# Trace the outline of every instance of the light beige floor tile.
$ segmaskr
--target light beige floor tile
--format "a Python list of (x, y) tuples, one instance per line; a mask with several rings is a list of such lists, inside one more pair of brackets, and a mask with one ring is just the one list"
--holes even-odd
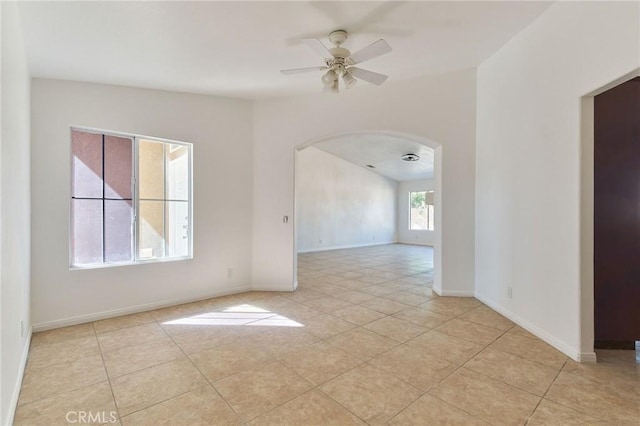
[(320, 386), (320, 389), (369, 424), (383, 424), (387, 422), (409, 404), (421, 396), (423, 392), (414, 387), (373, 366), (364, 364), (351, 370)]
[(262, 333), (257, 334), (246, 339), (245, 343), (265, 352), (274, 357), (277, 357), (296, 350), (314, 342), (318, 341), (318, 338), (302, 330), (302, 328), (281, 327)]
[(425, 303), (418, 305), (418, 307), (434, 312), (452, 317), (461, 315), (480, 305), (480, 302), (473, 298), (453, 297), (438, 297), (440, 298), (435, 298)]
[[(611, 393), (621, 398), (633, 401), (640, 401), (640, 363), (635, 362), (634, 357), (629, 359), (625, 362), (620, 363), (603, 353), (605, 351), (598, 351), (598, 363), (578, 363), (570, 359), (567, 360), (562, 371), (578, 375), (598, 384), (601, 387), (605, 388)], [(627, 352), (627, 356), (631, 355), (635, 355), (634, 351), (609, 351), (618, 353)]]
[(31, 345), (33, 347), (43, 343), (61, 343), (67, 340), (89, 337), (95, 335), (95, 332), (92, 323), (87, 323), (74, 326), (60, 328), (41, 332), (33, 333)]
[(427, 355), (418, 349), (404, 345), (400, 345), (381, 355), (369, 361), (370, 364), (375, 366), (398, 378), (407, 382), (419, 389), (426, 391), (455, 370), (458, 366), (445, 360)]
[(330, 425), (337, 426), (360, 425), (366, 425), (361, 420), (333, 400), (317, 390), (311, 390), (282, 405), (250, 422), (249, 425), (256, 426), (260, 425), (271, 426)]
[(118, 330), (124, 328), (151, 323), (155, 321), (151, 313), (147, 312), (138, 313), (111, 318), (94, 322), (96, 333), (101, 333)]
[[(347, 289), (361, 291), (362, 288), (372, 285), (358, 280), (349, 279), (340, 282), (340, 286)], [(354, 303), (356, 302), (352, 302), (350, 303)]]
[(484, 305), (481, 305), (460, 316), (460, 319), (482, 325), (506, 331), (512, 328), (515, 325), (511, 321)]
[(417, 426), (432, 425), (444, 425), (453, 426), (457, 425), (474, 426), (490, 425), (489, 424), (457, 408), (438, 399), (426, 394), (402, 411), (388, 423), (392, 426), (398, 426), (413, 425)]
[(291, 300), (302, 303), (306, 301), (322, 297), (324, 297), (324, 294), (307, 288), (299, 287), (296, 291), (286, 294), (283, 296)]
[(100, 354), (83, 358), (64, 364), (40, 368), (32, 368), (27, 364), (19, 399), (19, 404), (24, 404), (53, 396), (65, 392), (74, 390), (107, 380), (105, 369)]
[(173, 306), (152, 311), (149, 312), (157, 322), (173, 321), (188, 318), (192, 316), (204, 313), (202, 306), (197, 302), (191, 303)]
[(120, 415), (124, 416), (192, 390), (205, 386), (207, 382), (197, 369), (187, 360), (179, 360), (162, 364), (119, 377), (111, 381), (112, 389)]
[(234, 342), (238, 337), (232, 326), (222, 325), (201, 326), (193, 325), (164, 325), (163, 327), (166, 332), (171, 338), (185, 353), (190, 354), (203, 351)]
[(111, 379), (150, 367), (167, 362), (186, 358), (183, 352), (169, 338), (154, 340), (136, 345), (123, 347), (110, 351), (104, 353), (104, 360), (108, 375)]
[(383, 313), (387, 315), (391, 315), (408, 308), (409, 306), (401, 303), (382, 298), (376, 297), (378, 298), (371, 299), (360, 304), (360, 305), (379, 312)]
[(404, 292), (411, 293), (421, 296), (428, 297), (432, 300), (439, 297), (439, 296), (432, 291), (431, 284), (427, 285), (423, 284), (419, 285), (415, 285), (411, 288)]
[(546, 399), (543, 399), (538, 406), (533, 414), (527, 422), (527, 426), (580, 426), (584, 425), (597, 426), (607, 426), (612, 422), (600, 420)]
[(463, 364), (475, 355), (482, 350), (483, 346), (432, 330), (406, 342), (407, 345), (417, 348), (424, 353), (435, 357), (440, 358), (459, 365)]
[(420, 295), (405, 291), (401, 291), (383, 296), (387, 299), (401, 303), (411, 306), (416, 306), (431, 300), (431, 297), (427, 296)]
[(84, 357), (100, 355), (100, 351), (98, 346), (98, 342), (94, 334), (88, 336), (75, 339), (66, 339), (58, 343), (41, 343), (31, 347), (29, 355), (29, 368), (40, 368), (72, 362)]
[(345, 320), (358, 325), (362, 325), (376, 320), (382, 318), (386, 316), (386, 314), (361, 306), (355, 305), (347, 308), (337, 310), (332, 312), (332, 315), (339, 317)]
[(306, 305), (318, 310), (328, 313), (351, 306), (349, 302), (330, 296), (325, 296), (320, 298), (309, 300), (305, 302)]
[(168, 340), (168, 336), (158, 324), (154, 323), (151, 323), (142, 325), (125, 328), (100, 334), (98, 336), (98, 341), (100, 345), (100, 349), (105, 353), (111, 351), (124, 347), (150, 342), (156, 340)]
[(508, 353), (487, 348), (473, 358), (465, 364), (465, 368), (478, 372), (539, 396), (543, 396), (559, 372), (559, 369), (549, 367)]
[(485, 346), (489, 344), (502, 335), (504, 331), (455, 318), (444, 323), (433, 330), (475, 343)]
[(244, 370), (253, 368), (259, 365), (269, 362), (273, 359), (269, 354), (239, 340), (238, 342), (214, 348), (206, 351), (194, 353), (190, 355), (191, 360), (207, 379), (213, 382)]
[(134, 413), (122, 418), (123, 426), (158, 426), (163, 425), (167, 426), (182, 425), (196, 426), (223, 425), (239, 425), (240, 421), (233, 411), (209, 384), (203, 387), (193, 390), (169, 400)]
[(340, 299), (341, 299), (353, 304), (358, 304), (371, 299), (375, 297), (374, 295), (367, 293), (361, 291), (351, 290), (340, 294)]
[(382, 297), (397, 292), (398, 290), (389, 287), (386, 282), (381, 284), (376, 284), (361, 288), (360, 291), (363, 292), (368, 293), (375, 296)]
[(80, 423), (80, 412), (92, 412), (92, 419), (83, 416), (84, 424), (94, 424), (109, 423), (118, 416), (109, 384), (105, 381), (91, 385), (69, 392), (56, 393), (51, 397), (27, 404), (19, 406), (15, 415), (14, 426), (48, 426), (60, 424)]
[(384, 276), (383, 277), (381, 272), (377, 272), (374, 274), (369, 274), (365, 275), (358, 279), (358, 280), (369, 284), (369, 285), (373, 285), (382, 283), (386, 281), (390, 281), (391, 279)]
[(567, 359), (566, 356), (549, 345), (538, 339), (532, 339), (513, 333), (506, 333), (491, 344), (491, 348), (510, 353), (537, 362), (541, 363), (553, 368), (561, 368)]
[(586, 378), (571, 373), (561, 372), (548, 391), (544, 398), (574, 409), (590, 416), (606, 419), (615, 423), (636, 422), (640, 417), (640, 405), (637, 400), (631, 401), (619, 397), (597, 383)]
[[(295, 302), (294, 301), (290, 301), (284, 304), (281, 304), (273, 309), (273, 312), (279, 315), (281, 315), (299, 322), (303, 322), (307, 319), (323, 314), (324, 312), (320, 310), (312, 308), (304, 304)], [(319, 299), (313, 299), (310, 301), (317, 300)]]
[(254, 369), (246, 370), (234, 375), (215, 382), (214, 386), (239, 416), (243, 422), (250, 420), (303, 393), (311, 388), (310, 384), (277, 360)]
[(538, 337), (517, 325), (515, 325), (510, 329), (509, 329), (508, 333), (511, 333), (516, 334), (520, 336), (538, 340)]
[(318, 385), (327, 381), (362, 363), (361, 360), (334, 346), (323, 342), (319, 342), (304, 347), (294, 352), (291, 352), (281, 357), (280, 361), (314, 385)]
[(398, 318), (429, 329), (434, 328), (449, 320), (451, 317), (443, 315), (416, 307), (412, 307), (394, 314), (394, 317)]
[(385, 317), (365, 325), (362, 327), (402, 343), (415, 337), (427, 331), (428, 329), (419, 326), (403, 320), (390, 316)]
[(436, 397), (492, 424), (507, 425), (524, 424), (539, 402), (540, 398), (496, 380), (464, 368), (461, 368), (449, 376), (428, 392)]
[(356, 328), (328, 339), (325, 341), (341, 349), (362, 360), (367, 360), (379, 355), (398, 345), (398, 342), (375, 333), (361, 328)]
[(304, 320), (304, 331), (313, 335), (320, 339), (325, 339), (349, 330), (357, 326), (356, 325), (331, 315), (327, 314), (323, 314)]

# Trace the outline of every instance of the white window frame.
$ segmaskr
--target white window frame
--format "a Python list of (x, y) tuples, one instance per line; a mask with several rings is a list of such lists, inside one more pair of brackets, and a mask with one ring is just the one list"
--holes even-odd
[[(132, 240), (133, 260), (128, 261), (74, 265), (72, 248), (73, 232), (73, 211), (72, 207), (73, 197), (69, 196), (69, 210), (68, 214), (69, 224), (68, 230), (69, 270), (83, 270), (166, 262), (189, 260), (193, 259), (193, 231), (194, 227), (193, 204), (193, 143), (150, 136), (79, 126), (70, 126), (69, 142), (72, 139), (73, 131), (77, 131), (132, 139), (133, 150), (132, 155), (132, 192), (133, 209), (132, 216)], [(188, 244), (188, 254), (183, 256), (156, 258), (140, 258), (138, 245), (140, 236), (139, 215), (138, 177), (139, 167), (139, 140), (186, 146), (189, 154), (188, 163), (188, 207), (189, 221), (187, 230)], [(73, 177), (69, 163), (69, 187), (71, 190), (73, 183)], [(71, 142), (69, 148), (71, 161), (73, 161), (73, 152)], [(166, 193), (166, 183), (165, 182), (163, 200), (167, 202)], [(165, 171), (163, 175), (166, 181), (166, 160), (165, 163)], [(104, 240), (104, 228), (102, 237)]]

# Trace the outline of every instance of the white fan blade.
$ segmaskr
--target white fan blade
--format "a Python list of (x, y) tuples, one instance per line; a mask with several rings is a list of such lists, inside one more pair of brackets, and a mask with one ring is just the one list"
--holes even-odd
[(328, 67), (324, 66), (326, 67), (313, 67), (294, 69), (281, 70), (280, 72), (285, 75), (289, 75), (293, 74), (304, 73), (308, 72), (324, 70), (328, 69)]
[(317, 53), (324, 59), (333, 58), (333, 56), (324, 44), (318, 39), (303, 39), (302, 42), (304, 43)]
[(357, 64), (363, 62), (390, 52), (392, 49), (389, 45), (384, 39), (381, 39), (358, 51), (353, 54), (347, 59), (350, 64)]
[(355, 77), (362, 80), (378, 86), (385, 82), (387, 80), (388, 76), (370, 71), (363, 69), (355, 67), (349, 67), (347, 70)]

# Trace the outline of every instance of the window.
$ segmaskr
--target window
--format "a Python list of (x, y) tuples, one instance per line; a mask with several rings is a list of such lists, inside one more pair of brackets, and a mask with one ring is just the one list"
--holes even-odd
[(71, 267), (94, 267), (152, 261), (186, 259), (192, 257), (191, 226), (191, 171), (192, 145), (188, 143), (72, 128), (71, 147), (71, 220), (70, 261)]
[(425, 230), (434, 231), (434, 191), (420, 191), (418, 192), (409, 192), (409, 205), (410, 215), (409, 228), (411, 230)]

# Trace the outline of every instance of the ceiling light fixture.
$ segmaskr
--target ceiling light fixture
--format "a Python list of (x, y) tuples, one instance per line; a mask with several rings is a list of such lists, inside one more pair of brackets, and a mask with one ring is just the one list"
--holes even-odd
[(410, 154), (405, 154), (401, 156), (401, 158), (403, 161), (412, 162), (418, 161), (420, 158), (417, 154), (409, 153)]

